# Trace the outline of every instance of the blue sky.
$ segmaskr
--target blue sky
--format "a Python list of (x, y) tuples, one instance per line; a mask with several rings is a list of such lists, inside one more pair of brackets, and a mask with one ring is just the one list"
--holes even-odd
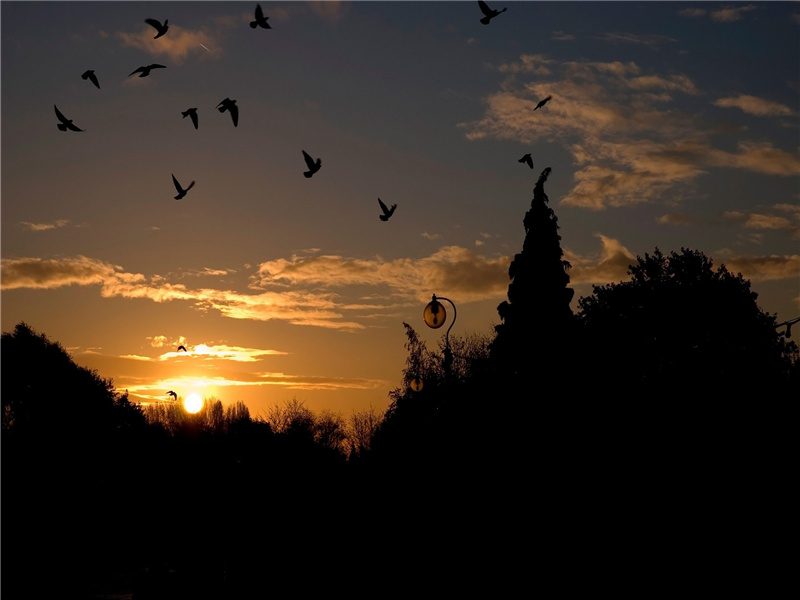
[[(488, 2), (507, 11), (483, 26), (477, 2), (260, 2), (273, 29), (250, 29), (255, 2), (3, 2), (0, 6), (2, 29), (2, 331), (23, 320), (66, 347), (78, 363), (95, 368), (141, 402), (164, 400), (168, 389), (247, 402), (254, 414), (294, 396), (312, 408), (344, 412), (388, 405), (388, 391), (401, 384), (405, 320), (435, 347), (443, 332), (426, 330), (421, 313), (432, 293), (453, 299), (459, 310), (453, 335), (490, 332), (508, 287), (507, 265), (524, 241), (522, 221), (540, 170), (553, 168), (545, 188), (558, 219), (576, 302), (593, 285), (625, 280), (627, 265), (646, 252), (697, 249), (751, 281), (762, 309), (786, 320), (800, 315), (800, 51), (800, 8), (793, 2)], [(238, 100), (239, 126), (214, 108), (225, 97)], [(320, 172), (304, 179), (302, 149), (323, 160)], [(85, 131), (59, 132), (53, 104)], [(379, 221), (378, 197), (399, 207), (388, 223)], [(145, 18), (169, 19), (170, 30), (158, 40)], [(175, 201), (172, 173), (185, 185), (197, 182), (184, 199)], [(144, 79), (128, 74), (150, 62), (165, 65)], [(199, 129), (180, 116), (189, 107), (198, 107)], [(87, 68), (96, 70), (100, 89), (80, 77)], [(516, 160), (530, 151), (534, 171)], [(540, 110), (532, 109), (547, 94), (553, 99)], [(182, 341), (190, 352), (174, 352)]]

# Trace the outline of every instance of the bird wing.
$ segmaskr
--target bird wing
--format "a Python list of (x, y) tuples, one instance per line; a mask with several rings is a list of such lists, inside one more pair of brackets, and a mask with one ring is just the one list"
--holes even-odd
[(304, 150), (302, 150), (302, 153), (305, 161), (309, 169), (314, 169), (315, 165), (313, 158)]
[(175, 177), (173, 173), (172, 175), (172, 179), (175, 187), (178, 192), (181, 193), (185, 191), (181, 187), (179, 183)]
[(166, 66), (159, 64), (150, 64), (149, 67), (150, 69), (157, 68), (166, 68)]
[(55, 112), (58, 119), (64, 123), (67, 124), (69, 121), (59, 110), (55, 104), (54, 106)]
[(79, 128), (71, 122), (69, 122), (64, 125), (70, 130), (78, 132), (82, 132), (83, 130)]
[(129, 74), (129, 76), (133, 75), (136, 73), (143, 72), (145, 69), (145, 67), (139, 67)]
[(238, 126), (238, 108), (235, 104), (231, 104), (229, 107), (234, 126)]
[(94, 85), (99, 89), (100, 88), (98, 79), (94, 73), (95, 72), (90, 72), (89, 74), (89, 78)]
[(192, 121), (195, 128), (197, 129), (198, 127), (198, 116), (195, 110), (190, 113), (190, 117)]
[(378, 197), (378, 201), (383, 212), (387, 215), (391, 214), (391, 212), (384, 202), (379, 198)]
[(148, 18), (144, 21), (156, 29), (160, 31), (162, 28), (162, 24), (157, 20), (152, 18)]
[(493, 12), (483, 0), (478, 0), (478, 3), (480, 8), (484, 15), (488, 16), (492, 16)]
[(258, 3), (255, 10), (255, 16), (256, 20), (261, 21), (263, 20), (263, 13), (262, 9)]

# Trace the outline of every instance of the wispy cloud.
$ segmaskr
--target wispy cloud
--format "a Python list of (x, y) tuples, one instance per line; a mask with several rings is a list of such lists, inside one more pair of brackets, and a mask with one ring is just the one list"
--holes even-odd
[(59, 219), (52, 222), (37, 223), (25, 222), (24, 221), (20, 223), (21, 226), (31, 231), (38, 232), (51, 230), (65, 227), (69, 224), (69, 220), (65, 219)]
[(191, 347), (185, 352), (170, 351), (159, 355), (158, 360), (169, 360), (178, 357), (188, 357), (193, 360), (198, 359), (204, 360), (211, 359), (226, 360), (238, 362), (254, 362), (260, 360), (262, 356), (283, 355), (287, 354), (286, 352), (269, 349), (259, 349), (236, 346), (232, 346), (225, 344), (212, 344), (210, 345), (201, 343)]
[(316, 285), (328, 288), (363, 285), (387, 287), (398, 297), (413, 301), (423, 300), (429, 296), (432, 288), (447, 289), (452, 293), (457, 293), (466, 302), (483, 299), (503, 292), (508, 283), (507, 276), (509, 258), (488, 258), (462, 247), (451, 246), (442, 248), (430, 256), (416, 260), (408, 259), (383, 260), (379, 257), (371, 259), (359, 259), (330, 255), (307, 257), (295, 257), (262, 263), (250, 286), (257, 288), (280, 285)]
[(788, 232), (795, 238), (800, 239), (800, 207), (793, 207), (789, 205), (780, 204), (775, 206), (769, 213), (750, 213), (742, 211), (727, 211), (723, 213), (723, 217), (728, 220), (740, 223), (744, 228), (766, 230), (780, 230)]
[[(497, 70), (508, 75), (498, 91), (485, 99), (486, 109), (482, 119), (458, 124), (470, 141), (488, 138), (517, 141), (526, 145), (541, 141), (562, 140), (573, 156), (578, 168), (574, 175), (575, 185), (560, 201), (566, 204), (597, 210), (659, 200), (670, 194), (673, 198), (692, 185), (696, 179), (713, 167), (742, 169), (767, 175), (794, 176), (800, 169), (797, 151), (788, 152), (767, 142), (739, 141), (735, 151), (714, 147), (710, 133), (690, 114), (672, 108), (673, 95), (698, 96), (700, 92), (690, 77), (677, 73), (663, 74), (645, 71), (634, 62), (556, 61), (544, 55), (523, 55), (518, 62), (498, 66)], [(738, 102), (738, 106), (775, 111), (778, 107), (762, 102)], [(554, 98), (540, 111), (533, 110), (539, 100), (550, 94)]]
[[(398, 259), (387, 261), (380, 258), (362, 259), (328, 255), (318, 256), (299, 256), (262, 263), (251, 277), (250, 292), (208, 287), (192, 288), (160, 276), (125, 272), (121, 267), (83, 256), (55, 259), (23, 258), (2, 260), (2, 289), (7, 290), (26, 288), (51, 289), (69, 285), (98, 285), (103, 298), (147, 299), (156, 302), (186, 301), (201, 311), (214, 310), (229, 318), (262, 321), (279, 320), (293, 324), (351, 331), (366, 328), (358, 319), (369, 319), (377, 312), (390, 311), (395, 303), (415, 303), (426, 299), (433, 288), (449, 294), (457, 294), (465, 303), (503, 295), (508, 285), (507, 271), (509, 262), (507, 257), (488, 258), (465, 248), (449, 246), (421, 259)], [(378, 302), (370, 301), (363, 293), (365, 287), (386, 290), (390, 295)], [(150, 344), (165, 345), (167, 339), (157, 335)]]
[(673, 38), (668, 36), (655, 34), (635, 34), (623, 32), (611, 32), (596, 36), (597, 39), (613, 43), (622, 43), (643, 45), (653, 47), (663, 44), (678, 41)]
[(770, 256), (732, 256), (724, 261), (726, 268), (733, 273), (741, 273), (744, 278), (757, 282), (764, 281), (789, 280), (800, 281), (800, 255), (774, 255)]
[(732, 22), (737, 21), (743, 18), (744, 13), (752, 11), (757, 9), (756, 5), (739, 6), (727, 6), (720, 9), (714, 10), (709, 13), (712, 20), (719, 22)]
[(713, 21), (725, 23), (734, 22), (743, 18), (744, 14), (757, 9), (757, 6), (751, 4), (744, 6), (727, 6), (714, 10), (707, 10), (702, 8), (692, 7), (682, 9), (677, 12), (678, 15), (690, 18), (699, 18), (709, 16)]
[(158, 39), (154, 39), (154, 28), (144, 23), (139, 31), (134, 33), (120, 32), (116, 34), (123, 46), (135, 48), (155, 57), (167, 57), (177, 64), (181, 64), (192, 54), (220, 57), (222, 53), (222, 47), (217, 41), (221, 36), (221, 30), (230, 27), (233, 23), (226, 24), (223, 19), (216, 22), (217, 31), (213, 32), (205, 28), (194, 30), (183, 28), (178, 25), (169, 24), (169, 32)]
[(739, 96), (720, 98), (714, 102), (714, 105), (725, 108), (738, 108), (746, 113), (757, 116), (790, 116), (795, 113), (791, 108), (782, 104), (753, 96), (749, 95), (739, 95)]

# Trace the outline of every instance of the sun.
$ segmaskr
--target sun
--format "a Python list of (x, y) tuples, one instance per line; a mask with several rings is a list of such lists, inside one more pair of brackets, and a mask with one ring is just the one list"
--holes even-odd
[(197, 413), (202, 409), (203, 405), (203, 398), (199, 394), (195, 393), (191, 393), (185, 398), (184, 403), (184, 407), (187, 412), (192, 413)]

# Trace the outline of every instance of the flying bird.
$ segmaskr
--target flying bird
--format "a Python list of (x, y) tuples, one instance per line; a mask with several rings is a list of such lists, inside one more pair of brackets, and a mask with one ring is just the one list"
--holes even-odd
[(157, 30), (157, 35), (153, 38), (156, 39), (162, 36), (166, 33), (169, 28), (168, 23), (168, 19), (164, 21), (163, 26), (157, 19), (149, 18), (144, 21), (153, 27)]
[(398, 204), (394, 204), (390, 207), (387, 207), (385, 203), (378, 197), (378, 201), (383, 212), (379, 217), (381, 221), (388, 221), (394, 212)]
[(533, 110), (536, 110), (544, 106), (552, 97), (553, 96), (549, 95), (548, 96), (540, 101), (539, 102)]
[(95, 74), (94, 70), (87, 70), (80, 76), (85, 80), (89, 80), (100, 90), (100, 86), (98, 80)]
[(483, 0), (478, 0), (479, 6), (482, 12), (485, 16), (479, 20), (483, 24), (488, 25), (492, 18), (496, 17), (501, 13), (507, 10), (505, 7), (501, 10), (491, 9)]
[(65, 117), (59, 110), (55, 104), (54, 106), (55, 112), (57, 117), (61, 122), (57, 124), (58, 130), (65, 131), (69, 130), (78, 132), (82, 132), (83, 130), (74, 125), (72, 120)]
[(518, 162), (527, 164), (531, 170), (534, 168), (532, 157), (530, 153), (527, 153), (518, 160)]
[(236, 100), (232, 100), (228, 98), (226, 98), (218, 104), (216, 108), (222, 113), (228, 110), (230, 113), (235, 128), (238, 124), (238, 108), (236, 105)]
[(269, 18), (264, 16), (262, 9), (258, 3), (255, 10), (255, 20), (250, 22), (250, 27), (255, 29), (259, 26), (266, 29), (270, 29), (271, 27), (267, 22)]
[(198, 122), (197, 109), (195, 106), (194, 108), (190, 108), (185, 111), (181, 113), (183, 117), (190, 116), (190, 117), (195, 129), (198, 129)]
[(179, 345), (177, 349), (178, 352), (182, 350), (185, 352), (187, 352), (187, 350), (185, 346), (183, 345)]
[(174, 198), (177, 200), (181, 199), (186, 196), (187, 192), (194, 186), (195, 182), (196, 181), (192, 181), (186, 189), (182, 188), (180, 184), (177, 180), (173, 174), (172, 176), (173, 182), (178, 193)]
[(145, 66), (141, 66), (128, 75), (130, 76), (140, 72), (139, 77), (145, 77), (149, 75), (152, 69), (161, 68), (167, 68), (163, 65), (157, 64), (152, 64)]
[(171, 396), (174, 401), (177, 401), (177, 394), (173, 391), (171, 390), (167, 392), (167, 395)]
[(303, 173), (306, 178), (312, 177), (316, 172), (320, 170), (321, 166), (321, 159), (317, 157), (316, 162), (305, 150), (301, 150), (306, 163), (308, 170)]

